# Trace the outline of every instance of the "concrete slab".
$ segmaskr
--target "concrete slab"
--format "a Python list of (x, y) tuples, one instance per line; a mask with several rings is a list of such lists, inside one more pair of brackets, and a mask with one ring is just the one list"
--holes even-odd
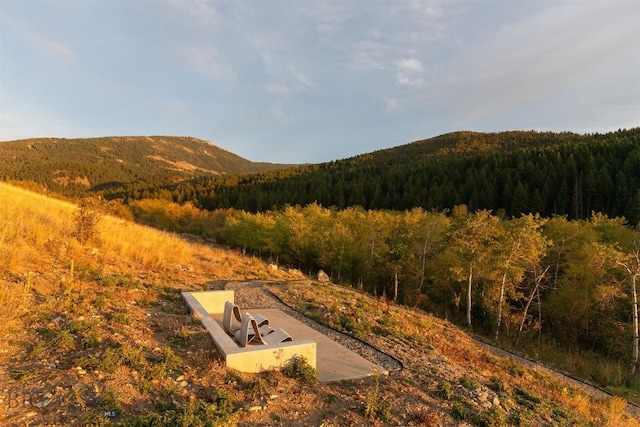
[[(212, 339), (217, 349), (225, 360), (226, 365), (241, 372), (257, 373), (282, 368), (297, 356), (302, 356), (306, 358), (311, 366), (316, 367), (317, 344), (309, 339), (304, 339), (278, 343), (242, 347), (224, 331), (221, 321), (214, 319), (223, 317), (225, 295), (233, 299), (233, 291), (208, 291), (210, 292), (182, 292), (183, 297), (190, 308), (192, 314), (200, 320)], [(208, 310), (203, 307), (202, 302), (207, 306)]]
[[(269, 309), (253, 308), (248, 312), (261, 314), (268, 318), (272, 327), (284, 329), (295, 340), (311, 339), (317, 343), (316, 365), (319, 379), (322, 382), (330, 382), (363, 378), (371, 375), (376, 371), (385, 375), (388, 372), (372, 363), (323, 334), (278, 309)], [(212, 317), (221, 324), (222, 314), (212, 313)]]

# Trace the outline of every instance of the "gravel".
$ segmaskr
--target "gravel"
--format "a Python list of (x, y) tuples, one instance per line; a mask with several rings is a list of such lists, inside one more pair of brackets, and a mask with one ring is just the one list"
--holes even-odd
[(224, 289), (233, 290), (235, 303), (244, 309), (263, 308), (274, 308), (279, 309), (294, 318), (302, 322), (312, 328), (320, 332), (371, 362), (390, 372), (395, 371), (399, 371), (403, 369), (402, 363), (393, 357), (365, 342), (349, 335), (334, 330), (316, 322), (304, 316), (279, 300), (275, 295), (263, 288), (264, 282), (258, 281), (252, 282), (230, 282), (224, 285)]

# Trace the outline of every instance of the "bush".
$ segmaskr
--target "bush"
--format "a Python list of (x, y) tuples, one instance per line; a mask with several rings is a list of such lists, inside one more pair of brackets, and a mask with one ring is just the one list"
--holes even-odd
[(459, 421), (473, 422), (473, 413), (461, 403), (457, 402), (452, 405), (450, 412), (453, 418)]
[(306, 358), (302, 356), (296, 356), (289, 364), (284, 367), (282, 371), (284, 375), (290, 378), (296, 379), (304, 383), (308, 384), (312, 384), (317, 382), (317, 370), (309, 364)]
[(85, 244), (97, 235), (97, 225), (104, 213), (101, 199), (89, 198), (85, 198), (79, 204), (74, 213), (74, 236), (81, 244)]
[(470, 378), (466, 377), (462, 377), (459, 381), (462, 386), (469, 390), (475, 390), (479, 388), (479, 384), (477, 380)]
[(438, 387), (437, 395), (441, 398), (446, 400), (450, 400), (453, 396), (453, 389), (451, 383), (447, 381), (443, 381)]
[(478, 425), (485, 427), (501, 427), (507, 425), (505, 412), (498, 406), (494, 406), (478, 415)]
[(190, 401), (180, 405), (174, 404), (167, 407), (158, 408), (158, 412), (150, 413), (142, 416), (127, 420), (126, 425), (133, 426), (143, 426), (170, 427), (179, 426), (202, 427), (208, 427), (217, 425), (232, 418), (235, 411), (235, 397), (230, 393), (215, 391), (212, 396), (211, 402), (199, 399)]

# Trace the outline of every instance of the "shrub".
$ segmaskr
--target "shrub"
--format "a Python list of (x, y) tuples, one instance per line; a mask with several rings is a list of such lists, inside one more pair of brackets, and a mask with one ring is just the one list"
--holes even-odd
[(459, 381), (462, 386), (469, 390), (475, 390), (479, 388), (479, 384), (477, 380), (470, 378), (466, 377), (462, 377)]
[(317, 380), (317, 370), (308, 363), (307, 359), (303, 356), (296, 356), (289, 364), (284, 367), (282, 371), (284, 375), (290, 378), (296, 379), (304, 383), (309, 384), (314, 384)]
[(439, 384), (437, 394), (440, 398), (447, 400), (450, 400), (453, 396), (453, 389), (451, 383), (446, 380)]
[(605, 405), (611, 414), (620, 414), (624, 413), (627, 402), (625, 399), (618, 396), (613, 396), (605, 400)]
[(97, 225), (103, 215), (102, 201), (100, 199), (90, 198), (85, 198), (79, 204), (74, 213), (74, 236), (81, 244), (85, 244), (97, 236)]
[(478, 425), (482, 427), (501, 427), (506, 425), (506, 415), (504, 411), (498, 406), (494, 406), (489, 409), (479, 414), (478, 419)]
[(457, 402), (453, 404), (450, 412), (453, 418), (459, 421), (473, 422), (473, 413), (461, 403)]
[(207, 427), (217, 425), (232, 418), (235, 411), (235, 397), (230, 393), (215, 391), (211, 402), (200, 399), (186, 402), (182, 404), (163, 405), (157, 408), (157, 412), (151, 413), (128, 420), (126, 425), (133, 426), (137, 426), (172, 427), (176, 426)]

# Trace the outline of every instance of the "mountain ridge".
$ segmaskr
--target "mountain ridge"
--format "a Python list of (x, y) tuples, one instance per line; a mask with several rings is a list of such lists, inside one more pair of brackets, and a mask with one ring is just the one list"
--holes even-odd
[(208, 141), (192, 137), (158, 136), (109, 136), (92, 138), (34, 138), (0, 142), (0, 169), (5, 180), (32, 181), (45, 186), (53, 191), (75, 196), (88, 190), (122, 186), (136, 182), (145, 181), (157, 184), (175, 183), (199, 176), (210, 176), (230, 174), (262, 172), (289, 166), (262, 162), (252, 162)]
[[(123, 201), (153, 198), (170, 200), (177, 203), (192, 202), (195, 206), (209, 210), (232, 208), (254, 212), (291, 205), (307, 205), (314, 202), (339, 209), (355, 206), (371, 209), (405, 210), (419, 207), (429, 210), (450, 210), (464, 204), (472, 211), (486, 209), (512, 216), (528, 213), (538, 213), (544, 216), (565, 215), (572, 219), (585, 219), (594, 211), (604, 213), (612, 217), (623, 216), (632, 224), (640, 223), (640, 194), (637, 170), (640, 159), (640, 127), (603, 134), (579, 134), (568, 132), (513, 131), (493, 132), (458, 131), (348, 158), (321, 163), (296, 165), (251, 162), (209, 142), (190, 137), (153, 136), (141, 137), (110, 137), (72, 140), (45, 138), (0, 143), (0, 178), (9, 181), (30, 181), (68, 197), (82, 197), (89, 193)], [(63, 140), (66, 150), (58, 150)]]

